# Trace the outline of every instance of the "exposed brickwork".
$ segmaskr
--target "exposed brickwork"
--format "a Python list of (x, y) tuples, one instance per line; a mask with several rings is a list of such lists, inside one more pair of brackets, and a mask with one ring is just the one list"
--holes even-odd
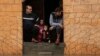
[(22, 15), (21, 16), (22, 11), (21, 2), (23, 0), (0, 0), (0, 56), (22, 56), (22, 17), (21, 19)]
[(72, 54), (76, 54), (76, 56), (87, 55), (87, 54), (91, 54), (95, 56), (99, 54), (100, 56), (100, 0), (63, 0), (64, 12), (64, 38), (66, 46), (65, 49), (65, 56), (72, 55)]
[[(74, 54), (82, 55), (83, 54), (92, 54), (97, 55), (95, 54), (100, 54), (100, 0), (63, 0), (64, 12), (64, 33), (65, 45), (66, 43), (65, 48), (65, 56), (69, 54), (69, 55)], [(21, 16), (22, 9), (21, 4), (21, 0), (0, 0), (0, 56), (21, 56), (22, 54), (22, 17), (21, 19), (22, 15)]]

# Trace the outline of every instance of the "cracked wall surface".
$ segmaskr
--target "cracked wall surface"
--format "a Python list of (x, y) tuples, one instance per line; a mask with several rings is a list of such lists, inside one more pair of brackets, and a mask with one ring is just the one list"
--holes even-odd
[[(81, 55), (85, 54), (88, 55), (86, 54), (99, 55), (100, 53), (100, 42), (99, 44), (100, 40), (100, 0), (63, 0), (64, 16), (64, 38), (65, 46), (64, 50), (65, 50), (64, 52), (65, 56), (67, 55), (76, 54)], [(22, 39), (22, 13), (21, 15), (22, 11), (21, 0), (0, 0), (0, 56), (22, 56), (22, 44), (23, 46)]]
[(0, 0), (0, 56), (22, 56), (22, 43), (23, 45), (22, 40), (22, 19), (21, 16), (22, 18), (21, 12), (22, 14), (21, 10), (22, 12), (21, 0)]
[(100, 55), (100, 0), (63, 0), (64, 16), (64, 35), (65, 49), (64, 47), (65, 51), (64, 52), (65, 56), (74, 54), (75, 56), (75, 54), (78, 55), (86, 55), (90, 54), (91, 55)]

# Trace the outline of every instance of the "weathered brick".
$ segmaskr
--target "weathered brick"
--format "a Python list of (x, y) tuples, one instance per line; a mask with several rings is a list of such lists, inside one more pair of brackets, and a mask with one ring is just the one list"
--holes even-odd
[(14, 0), (0, 0), (0, 4), (10, 4), (14, 3)]
[(80, 5), (80, 1), (82, 0), (74, 0), (73, 3), (73, 5)]
[(81, 16), (84, 18), (89, 18), (87, 17), (91, 14), (89, 13), (85, 13)]
[(100, 0), (96, 0), (98, 1), (98, 4), (100, 4)]
[(100, 5), (92, 5), (92, 12), (100, 12)]
[(99, 18), (98, 19), (100, 18), (100, 13), (96, 13), (95, 18)]
[(63, 2), (64, 6), (68, 5), (72, 5), (74, 0), (63, 0)]
[(98, 2), (98, 0), (80, 0), (80, 4), (97, 4)]
[[(18, 56), (22, 56), (22, 33), (19, 37), (18, 34), (18, 33), (22, 32), (22, 28), (19, 29), (19, 27), (23, 27), (21, 26), (22, 22), (21, 24), (22, 20), (22, 17), (21, 19), (22, 15), (22, 7), (21, 3), (23, 3), (19, 0), (14, 1), (16, 0), (0, 0), (0, 43), (1, 45), (2, 43), (2, 47), (0, 44), (0, 46), (2, 49), (3, 50), (0, 49), (0, 56), (3, 56), (1, 55), (6, 56), (10, 56), (14, 55), (14, 54)], [(18, 47), (19, 43), (21, 43), (20, 48), (19, 45)], [(19, 41), (16, 40), (20, 39), (19, 40)]]
[(73, 12), (73, 6), (72, 5), (70, 6), (64, 6), (64, 12)]
[(76, 18), (76, 13), (71, 13), (70, 12), (69, 17), (66, 18)]
[(76, 18), (80, 18), (83, 17), (84, 13), (76, 13)]
[(97, 13), (90, 13), (88, 17), (89, 18), (95, 18), (96, 14)]
[(80, 0), (63, 0), (64, 5), (79, 5), (80, 4)]
[(22, 0), (14, 0), (14, 4), (15, 3), (21, 4), (22, 2)]
[(15, 4), (11, 5), (13, 4), (7, 5), (2, 5), (4, 4), (0, 5), (0, 11), (5, 11), (3, 12), (7, 11), (6, 12), (16, 11), (20, 11), (21, 13), (22, 9), (22, 8), (20, 4)]
[(22, 5), (20, 4), (14, 4), (16, 5), (12, 5), (12, 11), (17, 11), (22, 12)]
[[(71, 56), (74, 52), (74, 54), (78, 54), (80, 56), (80, 54), (87, 54), (85, 55), (89, 54), (93, 55), (96, 54), (100, 54), (100, 49), (97, 47), (100, 47), (100, 42), (99, 44), (100, 38), (99, 39), (100, 35), (100, 28), (99, 30), (100, 26), (100, 0), (76, 0), (76, 3), (75, 0), (67, 0), (67, 1), (65, 0), (64, 3), (64, 19), (65, 17), (64, 22), (64, 27), (65, 25), (64, 30), (64, 39), (66, 44), (68, 44), (66, 48), (65, 46), (66, 52), (65, 50), (65, 54), (70, 54)], [(76, 46), (71, 46), (71, 44), (74, 44), (72, 43), (76, 43)], [(75, 27), (78, 26), (80, 27)], [(76, 48), (73, 48), (74, 47)]]
[(77, 5), (72, 7), (74, 7), (74, 10), (72, 11), (77, 12), (91, 12), (91, 5)]

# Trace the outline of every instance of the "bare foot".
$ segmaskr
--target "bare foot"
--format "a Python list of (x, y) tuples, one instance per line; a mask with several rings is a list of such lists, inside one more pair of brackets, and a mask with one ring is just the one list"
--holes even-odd
[(38, 43), (38, 41), (33, 38), (32, 37), (32, 42)]
[(58, 38), (55, 43), (57, 45), (59, 45), (60, 41)]

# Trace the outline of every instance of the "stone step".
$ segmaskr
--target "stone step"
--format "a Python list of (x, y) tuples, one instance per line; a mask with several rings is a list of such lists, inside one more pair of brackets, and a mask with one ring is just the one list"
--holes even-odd
[(54, 53), (50, 52), (38, 52), (39, 55), (52, 55)]
[(38, 56), (53, 56), (53, 53), (51, 52), (38, 52)]
[(24, 44), (24, 56), (64, 56), (64, 46), (62, 42), (59, 46), (58, 44), (58, 46), (53, 43), (49, 44), (50, 43), (35, 43), (27, 42), (25, 43)]

